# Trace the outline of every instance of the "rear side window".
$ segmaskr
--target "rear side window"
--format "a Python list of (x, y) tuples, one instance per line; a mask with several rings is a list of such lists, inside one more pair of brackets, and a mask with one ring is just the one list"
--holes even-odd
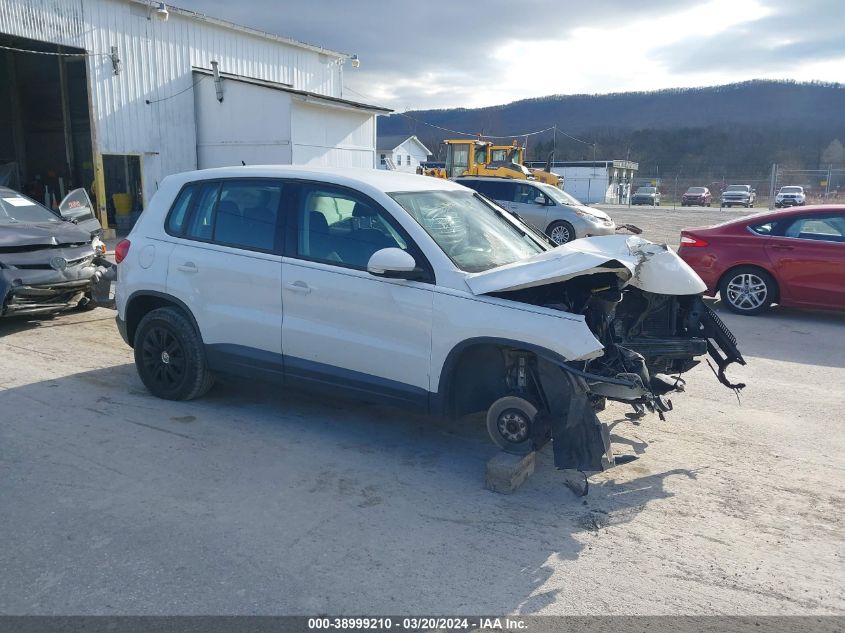
[(168, 233), (175, 235), (181, 235), (184, 229), (184, 226), (191, 200), (196, 188), (196, 184), (189, 184), (182, 189), (174, 202), (168, 217), (166, 226)]
[(187, 231), (184, 236), (204, 241), (211, 241), (213, 234), (214, 211), (216, 204), (221, 184), (218, 182), (200, 184), (196, 202), (193, 205), (193, 210)]
[(750, 230), (760, 235), (771, 235), (776, 225), (776, 221), (769, 221), (764, 223), (752, 225), (748, 226)]
[(275, 244), (283, 184), (279, 181), (266, 179), (233, 179), (222, 181), (212, 181), (192, 183), (184, 188), (177, 197), (169, 214), (166, 227), (168, 233), (190, 239), (252, 250), (272, 251)]
[(213, 235), (213, 242), (244, 248), (263, 250), (273, 250), (282, 189), (281, 183), (270, 181), (229, 181), (222, 185), (216, 211)]

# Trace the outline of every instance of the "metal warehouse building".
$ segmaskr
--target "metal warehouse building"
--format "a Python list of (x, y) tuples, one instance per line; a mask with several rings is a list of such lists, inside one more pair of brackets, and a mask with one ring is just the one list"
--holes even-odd
[(157, 2), (130, 0), (0, 0), (0, 181), (48, 201), (79, 185), (92, 190), (101, 218), (114, 220), (118, 205), (121, 217), (142, 210), (163, 177), (175, 172), (215, 166), (266, 163), (376, 167), (376, 115), (388, 110), (342, 98), (343, 65), (356, 57), (247, 28)]

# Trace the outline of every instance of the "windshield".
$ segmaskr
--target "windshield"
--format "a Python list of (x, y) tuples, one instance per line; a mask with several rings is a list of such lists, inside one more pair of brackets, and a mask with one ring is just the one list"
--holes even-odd
[(799, 193), (802, 191), (801, 187), (795, 186), (787, 186), (781, 188), (781, 192), (784, 193)]
[(690, 187), (687, 191), (687, 193), (697, 194), (701, 194), (705, 193), (706, 189), (703, 187)]
[(542, 191), (556, 202), (560, 204), (572, 206), (583, 206), (582, 203), (569, 194), (554, 186), (542, 183), (538, 183), (537, 185)]
[(45, 207), (30, 199), (10, 189), (0, 189), (0, 224), (35, 223), (59, 223), (64, 221)]
[(478, 272), (511, 263), (542, 252), (546, 250), (539, 241), (531, 237), (529, 230), (514, 219), (510, 219), (504, 211), (488, 203), (476, 193), (467, 191), (422, 191), (388, 194), (411, 215), (460, 269), (467, 272)]
[(748, 186), (740, 185), (731, 185), (727, 187), (726, 191), (748, 192), (749, 188)]
[(655, 193), (656, 189), (655, 187), (640, 187), (637, 191), (637, 193), (643, 193), (648, 194)]

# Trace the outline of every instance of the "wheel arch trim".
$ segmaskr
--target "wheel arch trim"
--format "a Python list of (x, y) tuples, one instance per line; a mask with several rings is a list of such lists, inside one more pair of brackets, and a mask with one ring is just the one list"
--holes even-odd
[(183, 301), (172, 295), (158, 291), (148, 290), (140, 290), (132, 293), (126, 301), (124, 312), (125, 318), (127, 337), (129, 345), (133, 346), (135, 333), (138, 325), (143, 317), (137, 318), (130, 322), (130, 316), (133, 304), (136, 300), (148, 297), (159, 299), (172, 304), (184, 312), (194, 328), (202, 344), (202, 334), (197, 321), (190, 308)]
[(473, 347), (486, 345), (514, 349), (523, 349), (561, 365), (565, 365), (567, 361), (563, 356), (542, 346), (514, 339), (498, 337), (472, 337), (463, 340), (454, 345), (447, 355), (441, 369), (437, 391), (432, 394), (431, 413), (443, 416), (450, 414), (449, 407), (453, 395), (452, 390), (458, 361), (467, 350)]

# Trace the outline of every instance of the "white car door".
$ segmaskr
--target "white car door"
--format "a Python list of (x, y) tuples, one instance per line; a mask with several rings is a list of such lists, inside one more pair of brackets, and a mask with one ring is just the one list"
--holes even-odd
[(186, 186), (177, 198), (167, 222), (167, 232), (174, 236), (175, 245), (169, 257), (167, 284), (167, 292), (184, 302), (195, 316), (212, 368), (238, 371), (247, 368), (282, 376), (282, 348), (281, 235), (277, 225), (280, 214), (283, 185), (279, 180), (257, 179), (233, 179), (221, 181), (206, 181)]
[(283, 341), (286, 381), (330, 384), (361, 395), (371, 393), (398, 403), (427, 406), (431, 349), (432, 283), (375, 277), (365, 270), (370, 256), (381, 248), (396, 247), (412, 253), (419, 264), (430, 269), (407, 235), (384, 209), (364, 196), (345, 188), (316, 183), (301, 185), (296, 201), (291, 203), (287, 255), (283, 260), (283, 298), (284, 302)]

